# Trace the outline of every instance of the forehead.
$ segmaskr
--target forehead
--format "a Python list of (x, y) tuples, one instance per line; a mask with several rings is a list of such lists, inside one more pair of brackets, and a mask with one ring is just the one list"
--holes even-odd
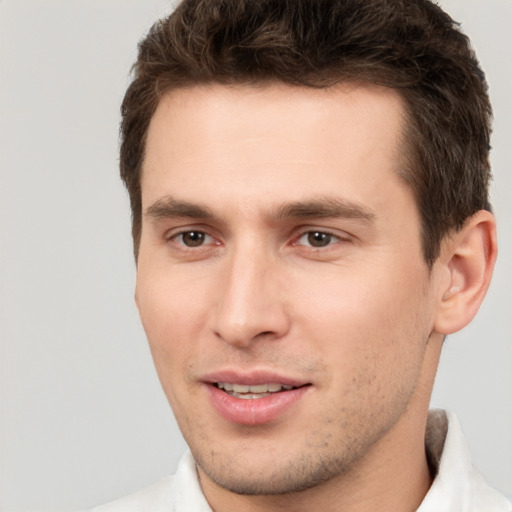
[(219, 206), (236, 197), (238, 203), (253, 204), (257, 195), (261, 205), (274, 206), (271, 202), (303, 200), (306, 194), (321, 196), (337, 191), (357, 202), (377, 190), (382, 179), (401, 185), (398, 174), (401, 163), (401, 143), (404, 120), (404, 107), (400, 96), (392, 89), (362, 84), (346, 83), (325, 89), (317, 89), (276, 84), (249, 86), (204, 85), (175, 90), (165, 95), (159, 104), (149, 126), (142, 180), (142, 200), (145, 207), (165, 194), (181, 194), (180, 199), (213, 203), (218, 199)]

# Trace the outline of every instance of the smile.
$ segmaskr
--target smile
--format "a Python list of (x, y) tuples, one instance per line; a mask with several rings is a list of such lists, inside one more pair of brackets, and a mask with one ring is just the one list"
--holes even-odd
[(289, 391), (295, 388), (289, 385), (283, 385), (275, 383), (252, 385), (237, 384), (235, 383), (217, 382), (216, 386), (224, 391), (229, 395), (236, 398), (247, 399), (260, 399), (269, 396), (274, 393), (278, 393), (282, 391)]
[(314, 387), (309, 383), (303, 383), (287, 379), (286, 383), (280, 383), (269, 376), (267, 382), (261, 377), (242, 377), (238, 379), (234, 376), (223, 375), (224, 378), (218, 378), (206, 383), (205, 389), (208, 393), (210, 403), (222, 419), (234, 424), (255, 426), (269, 423), (283, 418), (298, 408), (303, 398)]

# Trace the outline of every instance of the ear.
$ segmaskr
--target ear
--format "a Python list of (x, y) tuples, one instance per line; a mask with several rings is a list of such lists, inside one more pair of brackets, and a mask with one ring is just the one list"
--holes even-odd
[(493, 215), (489, 212), (482, 210), (468, 218), (463, 228), (445, 241), (442, 246), (440, 258), (436, 263), (440, 264), (443, 278), (439, 291), (438, 304), (434, 330), (445, 335), (453, 333), (463, 328), (473, 319), (481, 304), (489, 286), (491, 279), (497, 254), (496, 223)]

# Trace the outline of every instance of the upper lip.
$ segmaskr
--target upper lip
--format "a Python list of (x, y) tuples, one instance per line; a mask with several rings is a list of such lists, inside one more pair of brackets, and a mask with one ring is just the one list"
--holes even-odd
[(272, 383), (295, 387), (300, 387), (310, 383), (302, 379), (284, 375), (278, 372), (265, 370), (241, 371), (228, 369), (226, 370), (214, 371), (204, 375), (200, 380), (206, 383), (213, 384), (221, 382), (252, 386)]

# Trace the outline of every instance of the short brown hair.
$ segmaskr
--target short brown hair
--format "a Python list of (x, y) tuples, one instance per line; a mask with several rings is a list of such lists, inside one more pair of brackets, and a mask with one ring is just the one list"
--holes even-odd
[(253, 83), (278, 81), (298, 86), (327, 87), (343, 81), (363, 81), (397, 89), (405, 101), (407, 112), (407, 163), (400, 173), (411, 187), (420, 212), (424, 258), (430, 266), (438, 256), (441, 240), (449, 231), (460, 229), (467, 218), (480, 209), (490, 210), (488, 187), (491, 175), (489, 162), (491, 111), (485, 78), (467, 38), (449, 16), (429, 0), (184, 0), (168, 18), (156, 22), (139, 45), (138, 58), (133, 69), (133, 79), (122, 104), (120, 163), (121, 176), (129, 192), (132, 211), (132, 231), (136, 256), (140, 242), (141, 226), (141, 173), (144, 159), (145, 141), (150, 121), (162, 95), (175, 88), (204, 83)]

